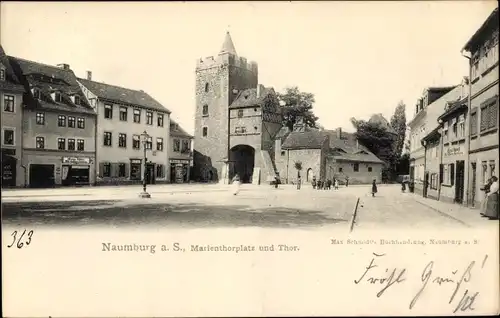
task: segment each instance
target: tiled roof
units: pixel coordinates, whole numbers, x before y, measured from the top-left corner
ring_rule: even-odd
[[[331,154],[335,159],[340,160],[354,161],[365,162],[382,163],[382,161],[377,157],[363,145],[358,142],[356,142],[356,138],[354,134],[345,132],[341,132],[341,138],[339,139],[337,135],[337,131],[333,130],[326,130],[321,133],[329,135]],[[336,151],[336,149],[340,149],[343,151]]]
[[[230,53],[234,55],[238,55],[236,53],[235,47],[229,32],[227,32],[225,36],[224,42],[222,46],[219,54]]]
[[[193,136],[185,131],[178,123],[171,119],[170,120],[170,134],[171,136],[184,137],[192,139],[193,137]]]
[[[112,85],[91,81],[86,79],[78,78],[78,81],[84,86],[101,99],[109,101],[133,106],[137,106],[148,109],[164,112],[170,114],[171,112],[148,94],[143,91],[134,90]]]
[[[76,80],[76,77],[72,70],[44,64],[19,58],[9,56],[9,60],[12,67],[17,76],[27,83],[30,88],[35,87],[40,90],[40,99],[34,99],[31,93],[26,94],[28,102],[27,106],[33,108],[48,108],[66,111],[75,112],[86,113],[95,115],[95,112],[87,102]],[[59,92],[63,101],[59,102],[54,101],[50,95],[54,92]],[[70,97],[76,94],[81,97],[79,105],[73,103]]]
[[[289,128],[287,126],[283,126],[278,132],[275,137],[275,139],[283,139],[287,137],[290,133],[291,132]]]
[[[10,62],[2,46],[0,44],[0,64],[2,64],[5,69],[5,80],[0,82],[0,89],[5,90],[9,90],[22,92],[24,91],[24,87],[14,72],[10,64]]]
[[[290,133],[283,143],[282,148],[285,149],[295,150],[298,149],[320,149],[323,147],[323,143],[327,137],[322,132],[315,130],[311,130],[313,131],[297,132],[295,131]]]
[[[445,120],[460,110],[467,109],[467,98],[466,98],[450,103],[450,105],[444,113],[438,117],[438,120]]]
[[[483,36],[486,30],[492,28],[496,28],[496,32],[498,32],[499,18],[499,10],[497,6],[488,17],[472,36],[465,45],[462,50],[469,51],[469,52],[480,43],[484,41]]]
[[[271,88],[265,88],[264,86],[262,90],[261,88],[260,96],[257,96],[257,89],[253,88],[247,89],[240,92],[230,106],[230,108],[239,108],[257,106],[262,106],[267,96],[274,90]]]

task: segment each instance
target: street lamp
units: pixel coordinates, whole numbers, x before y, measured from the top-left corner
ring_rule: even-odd
[[[147,186],[146,173],[147,156],[146,158],[147,145],[147,142],[149,138],[150,137],[146,131],[144,131],[141,135],[142,139],[143,137],[144,157],[144,161],[143,180],[143,193],[142,191],[139,195],[139,197],[144,198],[151,198],[151,196],[146,190]]]

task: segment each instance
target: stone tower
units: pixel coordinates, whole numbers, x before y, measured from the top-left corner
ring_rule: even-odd
[[[218,55],[199,59],[196,66],[196,94],[194,154],[194,171],[195,178],[208,181],[219,181],[223,177],[223,167],[228,156],[228,121],[229,107],[237,95],[239,91],[250,88],[256,88],[258,83],[258,65],[254,62],[247,62],[246,58],[238,56],[229,32],[227,32],[221,49]]]

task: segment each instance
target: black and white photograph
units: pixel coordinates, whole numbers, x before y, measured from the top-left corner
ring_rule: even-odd
[[[497,1],[349,1],[265,2],[1,2],[0,7],[0,72],[2,192],[2,272],[5,316],[127,316],[420,315],[475,315],[498,314],[499,154],[499,14]],[[356,296],[367,305],[361,308],[353,303]]]

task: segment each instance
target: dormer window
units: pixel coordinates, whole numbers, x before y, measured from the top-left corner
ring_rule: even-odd
[[[80,105],[81,99],[80,101],[80,96],[76,95],[74,97],[74,104],[76,105]]]
[[[32,91],[33,97],[36,99],[40,99],[40,90],[37,88],[33,88]]]
[[[5,75],[6,73],[4,68],[0,68],[0,79],[1,81],[5,81],[6,75]]]
[[[54,101],[56,102],[60,102],[62,101],[62,97],[60,92],[53,92],[51,95]]]

